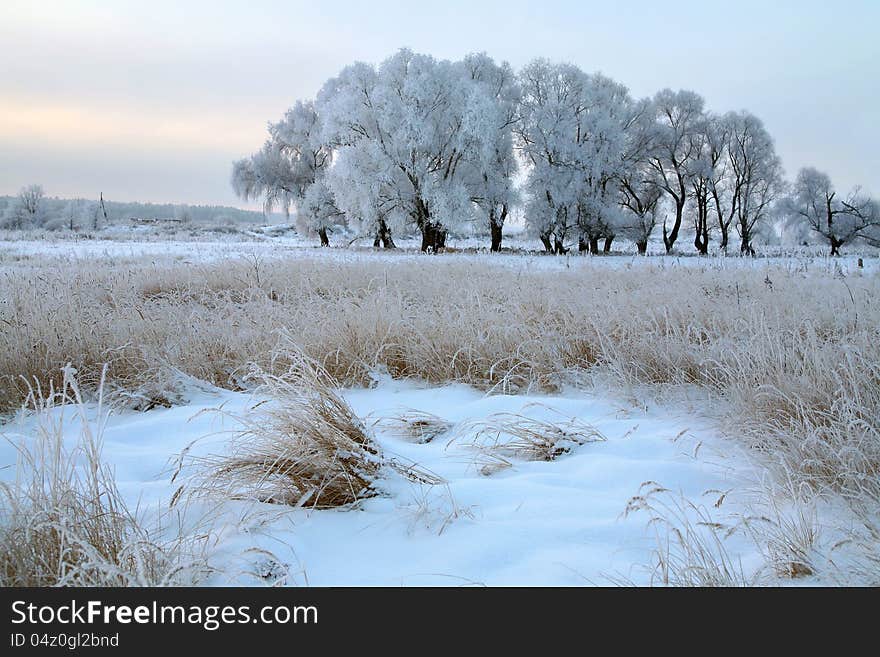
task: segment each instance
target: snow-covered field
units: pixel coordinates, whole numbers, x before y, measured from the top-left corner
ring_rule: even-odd
[[[385,380],[373,389],[347,389],[343,395],[367,426],[406,410],[427,411],[455,423],[451,430],[426,444],[414,443],[376,427],[373,434],[385,453],[441,476],[446,484],[415,484],[391,473],[380,482],[381,495],[363,501],[355,510],[279,510],[278,506],[239,502],[186,505],[187,521],[204,526],[206,515],[217,538],[210,548],[210,563],[226,574],[213,576],[211,583],[262,584],[280,578],[289,585],[457,586],[462,585],[606,585],[622,579],[643,585],[659,575],[648,570],[657,546],[657,532],[643,512],[623,517],[627,504],[645,482],[654,481],[687,498],[703,502],[720,519],[737,507],[733,496],[717,511],[712,506],[721,493],[742,485],[751,468],[730,443],[722,443],[706,424],[695,419],[686,408],[635,407],[576,390],[557,397],[487,395],[465,385],[435,387]],[[192,443],[190,456],[223,452],[231,432],[241,427],[230,417],[243,412],[254,400],[246,394],[190,384],[185,405],[145,412],[126,411],[110,414],[104,429],[104,457],[114,468],[119,488],[130,507],[149,514],[164,510],[182,479],[172,482],[171,461]],[[583,445],[551,462],[514,461],[513,466],[488,476],[480,472],[479,454],[468,444],[469,433],[455,428],[502,411],[552,421],[571,416],[595,426],[607,440]],[[0,462],[15,462],[14,440],[34,434],[34,416],[25,416],[2,429],[8,440],[0,444]],[[760,562],[748,540],[734,540],[728,546],[750,571]],[[77,440],[82,419],[68,406],[64,423],[70,443]],[[93,426],[100,421],[93,405],[87,407]]]
[[[0,242],[0,265],[20,263],[22,259],[46,257],[80,261],[117,261],[152,259],[196,263],[210,263],[234,258],[285,259],[316,256],[332,261],[357,261],[382,259],[392,262],[422,258],[416,239],[399,240],[400,248],[393,251],[379,252],[362,243],[349,247],[318,248],[314,240],[293,234],[279,237],[267,238],[255,235],[225,239],[191,241],[172,239],[141,240],[130,238],[106,240],[28,239]],[[795,250],[796,255],[785,255],[781,249],[765,248],[757,258],[716,255],[698,257],[691,253],[669,256],[662,254],[661,245],[657,245],[647,256],[640,256],[632,249],[610,256],[581,256],[574,251],[562,257],[543,254],[538,243],[518,234],[505,240],[504,246],[522,253],[487,254],[487,239],[469,238],[450,239],[451,252],[444,254],[443,258],[478,263],[491,256],[493,264],[503,264],[514,269],[533,270],[537,268],[551,270],[583,268],[602,259],[602,266],[610,268],[654,267],[669,268],[692,267],[720,269],[759,268],[776,268],[849,274],[857,271],[860,258],[864,273],[880,272],[880,251],[869,249],[863,253],[858,250],[840,257],[830,257],[824,248],[814,247]]]
[[[664,583],[661,562],[677,558],[676,530],[699,534],[712,547],[716,535],[724,535],[721,559],[734,566],[733,581],[772,583],[821,583],[829,581],[810,572],[783,579],[767,564],[767,547],[743,530],[743,520],[755,514],[754,489],[769,500],[758,456],[723,432],[717,418],[705,413],[705,392],[694,387],[692,405],[687,389],[656,397],[619,386],[583,385],[551,395],[494,395],[460,383],[430,386],[416,380],[396,380],[381,375],[373,388],[348,387],[339,390],[386,456],[430,472],[440,483],[414,483],[388,467],[377,481],[378,494],[347,508],[318,510],[252,502],[188,497],[172,511],[184,525],[209,533],[208,561],[215,570],[208,584],[365,585],[555,585]],[[759,288],[773,287],[774,271],[818,279],[860,277],[864,299],[880,268],[876,253],[841,257],[768,254],[758,258],[637,256],[547,256],[536,252],[491,254],[460,250],[434,257],[419,254],[411,245],[390,254],[365,248],[319,249],[295,237],[253,241],[21,240],[0,243],[0,272],[59,267],[88,268],[92,262],[110,268],[140,263],[188,265],[199,271],[224,262],[245,260],[270,270],[272,261],[322,263],[380,262],[389,267],[397,263],[453,261],[523,272],[583,271],[586,281],[597,266],[612,270],[645,268],[649,272],[698,267],[702,272],[759,270]],[[176,459],[227,453],[240,416],[255,403],[252,396],[188,378],[172,407],[138,411],[119,405],[111,410],[103,431],[103,458],[112,466],[121,495],[148,522],[161,516],[167,522],[169,505],[192,468],[176,473]],[[483,456],[473,445],[473,423],[503,412],[554,422],[571,417],[595,427],[604,439],[583,444],[551,461],[510,460],[510,466],[487,474],[481,468]],[[0,425],[0,481],[11,483],[15,477],[16,443],[33,440],[40,417],[22,411]],[[389,430],[383,420],[415,411],[434,414],[452,423],[453,427],[427,444],[417,444]],[[661,520],[645,510],[626,513],[634,497],[660,487],[669,491],[658,495],[687,517]],[[828,546],[851,517],[829,512],[809,524],[822,529]],[[64,407],[65,439],[74,443],[81,431],[76,407]],[[85,405],[92,425],[103,422],[94,403]],[[852,331],[869,331],[857,319]],[[783,508],[790,502],[782,495],[776,502]],[[511,246],[528,244],[513,238]]]

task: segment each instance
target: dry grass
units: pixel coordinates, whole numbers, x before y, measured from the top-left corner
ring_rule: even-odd
[[[651,569],[651,585],[685,587],[729,587],[750,586],[758,583],[757,577],[750,577],[746,575],[742,566],[728,550],[725,541],[737,528],[720,524],[705,507],[678,495],[654,482],[644,482],[641,487],[638,495],[631,499],[625,511],[624,516],[637,512],[647,513],[650,517],[649,526],[654,529],[656,542]]]
[[[0,586],[150,586],[194,584],[209,572],[201,556],[187,556],[186,549],[193,549],[198,541],[181,537],[161,542],[125,504],[116,486],[112,470],[101,460],[101,438],[103,415],[99,401],[96,423],[89,422],[72,370],[68,368],[63,371],[60,389],[50,389],[45,393],[38,387],[31,389],[28,403],[37,420],[35,433],[15,444],[19,457],[13,482],[0,483]],[[65,413],[81,426],[75,445],[64,444]]]
[[[407,409],[393,416],[382,418],[373,424],[374,426],[389,434],[405,440],[419,444],[425,444],[446,433],[453,427],[453,423],[433,414],[413,409]]]
[[[74,271],[59,271],[55,261],[11,268],[0,279],[0,384],[6,408],[16,408],[28,392],[19,377],[35,375],[45,384],[68,360],[93,382],[108,361],[110,381],[127,390],[136,390],[158,376],[163,364],[218,385],[237,386],[236,373],[253,361],[267,368],[281,330],[343,385],[371,383],[376,370],[436,383],[459,381],[498,391],[557,390],[573,370],[610,367],[622,383],[695,383],[723,391],[794,380],[800,392],[810,388],[827,397],[827,389],[809,385],[817,375],[836,385],[835,361],[848,351],[876,364],[880,288],[876,277],[838,279],[781,270],[772,272],[773,288],[765,284],[766,271],[644,267],[618,270],[595,265],[557,271],[530,270],[449,258],[335,262],[307,259],[261,264],[243,260],[216,265],[67,263]],[[828,353],[831,369],[810,366],[816,347]]]
[[[604,260],[571,259],[572,268],[533,266],[542,259],[471,259],[457,254],[438,258],[398,257],[344,261],[299,256],[296,260],[236,260],[210,265],[140,261],[86,263],[35,257],[6,265],[0,274],[0,405],[10,411],[27,399],[28,387],[22,376],[60,387],[59,367],[72,361],[87,388],[96,389],[104,363],[109,363],[108,382],[143,408],[175,400],[162,398],[161,372],[168,368],[228,388],[245,388],[248,363],[256,363],[270,377],[284,377],[290,364],[272,357],[280,339],[290,340],[342,385],[370,385],[379,372],[437,383],[459,381],[492,391],[552,391],[597,372],[617,390],[647,387],[666,392],[696,385],[708,393],[702,413],[723,420],[727,433],[759,454],[780,479],[795,481],[800,499],[828,495],[844,498],[864,527],[862,543],[875,546],[880,505],[880,276],[862,272],[844,279],[832,264],[726,268],[709,259],[706,265],[609,267]]]
[[[283,357],[288,364],[285,374],[275,375],[254,366],[242,381],[256,383],[255,395],[261,399],[246,413],[235,418],[243,427],[233,437],[230,453],[200,458],[196,463],[200,471],[195,492],[228,498],[314,508],[332,508],[350,505],[375,493],[374,481],[382,464],[379,450],[354,412],[334,391],[335,381],[318,365],[298,352],[286,352]]]
[[[511,459],[533,461],[551,461],[569,452],[576,447],[591,442],[599,442],[607,439],[594,427],[574,417],[567,417],[555,410],[540,404],[529,404],[560,417],[554,421],[543,420],[516,413],[495,413],[481,420],[461,424],[452,441],[466,440],[477,452],[481,473],[488,475],[513,465]]]
[[[452,524],[463,519],[474,520],[475,516],[471,508],[459,506],[449,485],[421,485],[413,488],[411,502],[400,509],[410,518],[409,527],[410,532],[414,533],[418,530],[426,529],[440,535]]]

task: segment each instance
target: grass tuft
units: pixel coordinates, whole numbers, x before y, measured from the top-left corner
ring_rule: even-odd
[[[254,393],[258,401],[243,415],[234,417],[242,427],[234,435],[229,453],[204,457],[197,462],[200,467],[198,491],[228,498],[314,508],[333,508],[347,506],[375,494],[374,481],[383,463],[378,448],[348,404],[337,395],[332,377],[318,364],[299,352],[288,351],[281,355],[288,363],[288,369],[281,375],[272,374],[254,365],[242,381],[256,386]]]
[[[387,433],[407,441],[419,444],[426,444],[448,432],[454,425],[450,422],[436,415],[422,411],[408,409],[393,416],[379,419],[374,426]]]
[[[482,464],[481,473],[490,474],[512,465],[510,459],[533,461],[551,461],[586,443],[605,441],[605,437],[593,426],[575,417],[566,417],[554,409],[538,404],[530,404],[542,408],[560,416],[558,421],[552,422],[514,413],[496,413],[484,419],[463,424],[458,429],[454,441],[467,437],[468,442],[477,450]]]

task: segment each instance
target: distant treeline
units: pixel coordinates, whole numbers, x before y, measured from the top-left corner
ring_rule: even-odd
[[[128,224],[133,218],[144,221],[161,220],[172,220],[208,224],[259,223],[267,220],[265,213],[224,206],[209,205],[163,204],[115,201],[104,199],[103,209],[98,199],[67,199],[44,196],[41,186],[33,185],[22,190],[18,196],[0,196],[0,226],[8,228],[42,228],[48,230],[96,230],[108,225]]]

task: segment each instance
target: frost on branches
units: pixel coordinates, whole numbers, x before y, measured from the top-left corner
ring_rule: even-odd
[[[703,97],[693,91],[663,89],[651,98],[633,99],[625,86],[599,73],[587,73],[574,65],[537,59],[517,73],[506,63],[497,63],[485,53],[471,54],[458,61],[440,60],[404,49],[377,65],[354,62],[324,84],[314,101],[298,101],[278,123],[269,124],[269,137],[258,153],[234,163],[232,183],[239,196],[287,211],[294,207],[298,230],[315,234],[326,247],[334,230],[371,241],[375,247],[395,248],[394,235],[420,235],[423,252],[444,250],[448,233],[478,232],[489,236],[489,249],[501,251],[504,226],[515,206],[522,205],[526,226],[548,253],[565,254],[576,243],[580,252],[609,252],[616,238],[634,242],[639,253],[645,254],[658,225],[666,253],[673,253],[686,234],[699,255],[708,255],[713,244],[725,254],[735,231],[742,255],[755,255],[754,241],[775,239],[782,226],[799,240],[811,233],[828,242],[834,255],[842,245],[857,240],[880,245],[877,202],[856,191],[841,199],[826,176],[812,168],[801,171],[789,194],[772,138],[758,118],[745,111],[717,115],[705,110]],[[36,223],[23,198],[5,220],[9,226]]]

